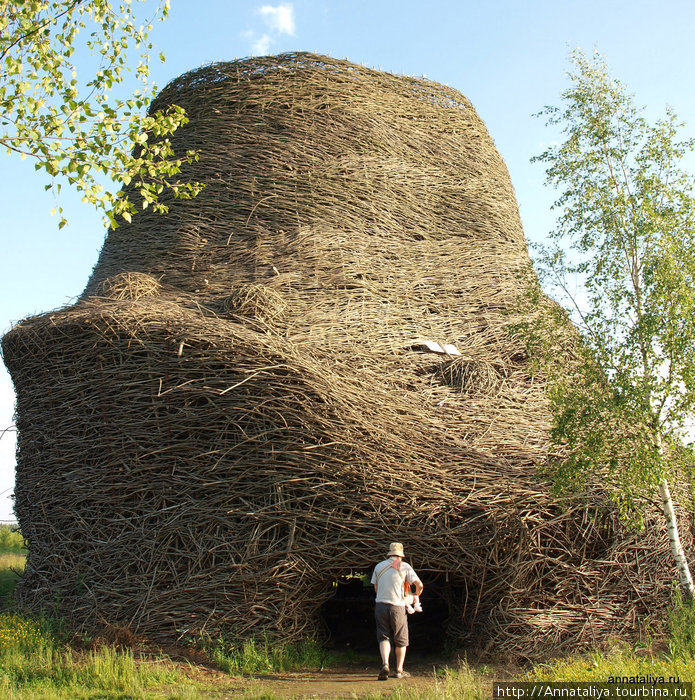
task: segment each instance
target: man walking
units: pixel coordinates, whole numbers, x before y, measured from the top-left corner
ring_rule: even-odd
[[[376,620],[377,636],[382,663],[382,667],[378,676],[378,680],[387,680],[389,675],[389,659],[392,639],[395,649],[396,667],[395,678],[402,678],[410,675],[403,668],[408,642],[408,625],[405,607],[405,584],[415,585],[415,595],[419,596],[423,589],[423,584],[412,567],[403,561],[404,552],[402,543],[395,542],[390,544],[387,559],[376,565],[371,580],[376,592],[375,616]]]

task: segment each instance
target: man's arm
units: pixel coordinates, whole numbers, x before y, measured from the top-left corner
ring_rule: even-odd
[[[415,586],[415,595],[419,596],[422,592],[424,587],[421,581],[412,566],[408,565],[407,580],[410,586]]]

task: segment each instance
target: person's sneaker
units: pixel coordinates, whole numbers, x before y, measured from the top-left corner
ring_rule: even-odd
[[[378,676],[378,680],[384,681],[388,679],[389,675],[389,667],[385,664],[381,669]]]
[[[418,602],[413,605],[414,612],[423,612],[422,606],[420,602]]]
[[[407,603],[405,607],[408,614],[415,614],[413,613],[417,610],[412,605],[408,604]]]
[[[404,670],[400,671],[395,672],[395,678],[407,678],[412,677],[410,673]]]

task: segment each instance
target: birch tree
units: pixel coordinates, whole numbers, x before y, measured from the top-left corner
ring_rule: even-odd
[[[620,81],[613,78],[600,54],[589,56],[577,50],[570,55],[569,87],[561,94],[561,106],[546,107],[541,114],[563,137],[533,160],[546,165],[546,184],[556,189],[557,225],[547,246],[539,246],[537,260],[540,276],[552,295],[564,306],[580,332],[587,353],[585,365],[592,376],[574,386],[565,385],[555,389],[555,437],[567,445],[570,453],[559,468],[561,480],[575,485],[600,472],[619,487],[625,503],[639,490],[659,488],[673,552],[683,590],[692,598],[695,591],[680,541],[667,479],[671,466],[686,463],[692,454],[683,443],[695,407],[695,205],[692,175],[682,167],[683,157],[695,150],[695,140],[678,138],[682,126],[669,108],[661,119],[649,121]],[[634,427],[634,435],[627,441],[613,429],[611,415]]]
[[[180,197],[195,196],[201,185],[178,180],[182,164],[196,158],[192,151],[176,157],[167,137],[186,122],[185,111],[177,106],[149,115],[145,113],[154,88],[148,84],[151,23],[168,15],[168,0],[152,4],[149,0],[123,0],[115,5],[107,0],[0,0],[0,144],[8,154],[33,161],[36,169],[47,175],[46,188],[58,192],[64,183],[80,191],[84,201],[103,211],[109,224],[116,227],[120,219],[130,220],[137,205],[121,190],[122,184],[133,184],[138,196],[138,208],[149,207],[162,211],[167,209],[160,196],[166,191]],[[54,212],[59,214],[59,227],[66,223],[59,203]],[[130,80],[135,87],[125,87]]]

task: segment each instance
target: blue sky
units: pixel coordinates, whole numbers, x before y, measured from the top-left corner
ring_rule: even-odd
[[[607,60],[614,75],[624,82],[653,117],[660,116],[668,103],[688,125],[682,134],[695,136],[695,2],[691,0],[412,0],[296,0],[284,2],[249,0],[172,0],[169,20],[155,25],[152,37],[156,50],[166,54],[167,63],[153,65],[153,80],[161,87],[179,74],[203,64],[260,54],[300,50],[326,54],[396,73],[425,76],[458,89],[469,98],[485,122],[511,173],[527,238],[541,241],[553,224],[553,193],[543,186],[543,166],[528,162],[556,138],[534,114],[549,104],[556,104],[564,86],[569,49],[599,50]],[[61,199],[71,225],[59,232],[51,210],[56,204],[31,163],[0,154],[0,281],[0,333],[22,318],[71,303],[84,287],[106,234],[100,215],[69,195]],[[14,432],[8,431],[0,439],[0,520],[13,520],[11,495],[14,481]],[[14,394],[7,372],[0,368],[0,430],[12,427]],[[687,165],[695,173],[695,159]]]

